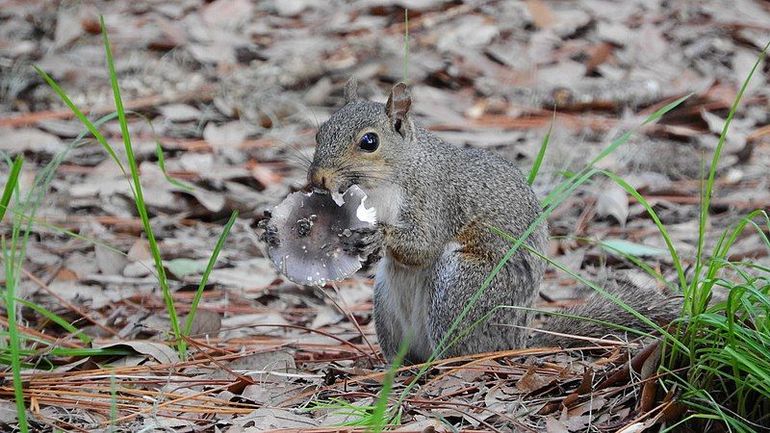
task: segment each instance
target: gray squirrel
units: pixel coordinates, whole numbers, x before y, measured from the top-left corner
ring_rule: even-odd
[[[345,105],[321,125],[316,136],[317,146],[308,173],[308,180],[312,188],[340,193],[356,183],[368,194],[366,205],[376,208],[377,228],[354,231],[344,242],[346,250],[366,256],[376,254],[382,256],[377,264],[374,289],[374,317],[377,336],[383,353],[389,360],[394,357],[403,339],[409,341],[406,362],[416,363],[427,360],[483,282],[511,246],[510,242],[490,230],[490,226],[504,230],[514,237],[520,237],[540,214],[540,203],[515,164],[484,150],[462,148],[450,145],[417,124],[410,113],[411,97],[407,86],[400,82],[393,87],[385,105],[358,97],[355,80],[345,85]],[[442,353],[444,357],[543,345],[572,345],[574,340],[554,333],[601,337],[613,331],[595,322],[560,316],[548,318],[542,328],[553,333],[536,333],[528,340],[532,314],[525,309],[533,307],[547,265],[543,260],[522,247],[517,250],[463,319],[463,324],[446,340],[455,342]],[[615,292],[625,303],[658,323],[667,323],[676,317],[681,306],[655,290],[628,287]],[[638,319],[602,296],[594,294],[585,304],[566,311],[573,315],[608,321],[641,329],[645,327]],[[542,223],[525,240],[528,247],[543,253],[548,241],[548,228]]]

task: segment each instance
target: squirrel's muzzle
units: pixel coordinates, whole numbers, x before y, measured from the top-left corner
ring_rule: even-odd
[[[332,171],[328,169],[319,167],[312,167],[312,165],[308,173],[308,181],[311,187],[315,189],[320,189],[328,191],[333,191],[333,180]]]

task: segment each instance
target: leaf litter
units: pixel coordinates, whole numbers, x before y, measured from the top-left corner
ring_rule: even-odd
[[[255,222],[290,193],[302,189],[315,129],[342,102],[342,87],[349,76],[358,77],[363,95],[382,101],[391,83],[403,78],[403,7],[409,7],[409,80],[415,95],[414,111],[428,128],[458,145],[487,148],[528,168],[552,123],[551,144],[534,187],[541,196],[615,137],[673,98],[692,92],[694,96],[659,122],[645,127],[601,168],[619,172],[653,205],[686,258],[696,236],[700,184],[738,86],[766,40],[770,11],[765,3],[752,1],[684,3],[634,0],[608,7],[603,1],[556,3],[536,0],[523,2],[372,1],[354,2],[262,1],[137,2],[0,2],[0,149],[3,155],[25,155],[22,190],[27,191],[33,177],[83,129],[35,74],[32,63],[51,73],[92,119],[114,111],[97,23],[102,13],[113,41],[119,77],[130,120],[150,211],[178,309],[186,315],[221,226],[233,209],[242,213],[205,288],[189,342],[191,358],[181,361],[168,343],[168,319],[126,180],[95,141],[82,139],[56,173],[34,225],[19,296],[61,317],[94,340],[88,345],[27,306],[20,309],[23,336],[41,341],[24,359],[25,396],[35,431],[137,431],[141,430],[249,432],[283,428],[328,430],[353,418],[336,410],[312,408],[338,400],[362,407],[375,401],[386,368],[377,352],[371,312],[371,278],[365,271],[323,289],[297,286],[276,273],[255,231]],[[638,431],[664,419],[669,399],[656,408],[647,407],[636,379],[648,359],[622,347],[581,351],[529,349],[440,361],[402,403],[401,431],[466,430],[571,432],[592,429]],[[597,280],[637,277],[626,255],[639,257],[671,277],[664,244],[638,202],[613,185],[598,182],[579,191],[551,216],[551,256]],[[753,208],[770,208],[770,136],[766,63],[749,88],[728,137],[712,204],[712,225],[721,228]],[[581,302],[586,290],[570,277],[549,271],[542,289],[544,310]],[[749,237],[737,241],[734,254],[768,266],[767,249]],[[16,428],[8,380],[0,388],[0,425],[5,432]],[[413,367],[396,375],[396,394],[412,380]],[[119,143],[119,129],[111,122],[102,129],[111,143]],[[0,234],[9,235],[10,224],[2,224]],[[159,142],[165,169],[155,152]]]

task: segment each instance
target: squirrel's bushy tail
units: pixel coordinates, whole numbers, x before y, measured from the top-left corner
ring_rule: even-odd
[[[583,304],[560,311],[560,313],[593,319],[589,320],[559,315],[550,315],[539,328],[548,332],[534,331],[529,343],[529,347],[554,346],[568,347],[588,344],[585,340],[570,337],[570,335],[596,338],[612,335],[619,336],[626,332],[597,322],[607,322],[646,332],[652,331],[651,327],[616,303],[599,293],[593,293]],[[640,287],[630,284],[621,284],[607,290],[619,298],[628,306],[662,327],[666,326],[681,314],[682,296],[662,294],[659,290],[648,287]]]

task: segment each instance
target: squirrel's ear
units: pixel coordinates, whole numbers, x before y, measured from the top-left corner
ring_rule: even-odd
[[[355,77],[351,77],[346,83],[344,89],[344,97],[346,105],[354,100],[358,99],[357,89],[358,85],[357,81]]]
[[[403,135],[403,127],[407,119],[407,115],[411,106],[411,96],[407,85],[402,82],[398,82],[392,89],[386,105],[386,112],[390,119],[396,130]]]

